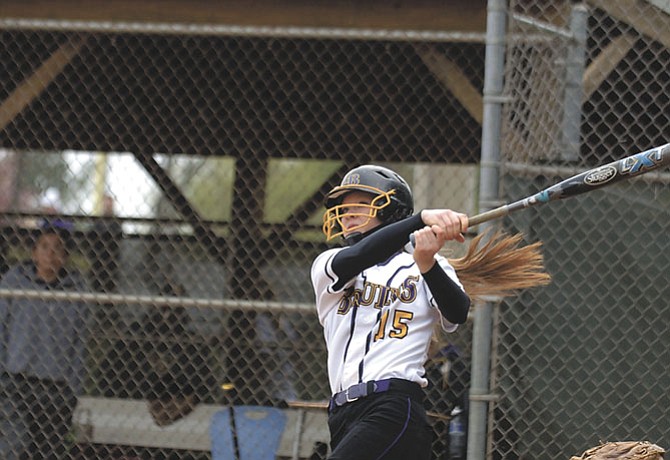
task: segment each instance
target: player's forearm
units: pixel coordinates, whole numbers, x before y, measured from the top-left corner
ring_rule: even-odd
[[[471,301],[469,297],[457,283],[449,277],[437,262],[436,262],[430,270],[422,274],[434,298],[443,317],[453,324],[462,324],[466,321]]]
[[[421,228],[425,225],[421,219],[420,213],[408,218],[381,228],[367,236],[357,243],[341,251],[333,258],[332,265],[333,270],[341,280],[345,281],[350,279],[365,269],[385,261],[404,246],[409,240],[409,235],[414,231]]]

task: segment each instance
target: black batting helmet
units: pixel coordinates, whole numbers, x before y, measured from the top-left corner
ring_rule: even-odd
[[[340,185],[332,189],[326,197],[326,210],[324,214],[323,230],[328,240],[342,234],[342,225],[340,221],[342,200],[345,195],[353,191],[361,191],[375,196],[369,206],[367,219],[377,218],[385,225],[409,217],[413,212],[413,198],[411,190],[406,181],[397,173],[385,167],[374,165],[363,165],[350,170],[344,177]]]

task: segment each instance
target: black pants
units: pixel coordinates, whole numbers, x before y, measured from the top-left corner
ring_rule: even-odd
[[[64,459],[69,458],[67,450],[66,437],[70,430],[72,416],[77,400],[71,388],[66,383],[21,376],[10,376],[9,383],[6,394],[11,404],[17,408],[13,414],[3,414],[3,417],[21,417],[27,431],[16,444],[20,445],[19,452],[14,452],[18,458],[34,460],[41,459]]]
[[[331,445],[332,453],[328,460],[430,460],[432,432],[428,422],[422,399],[415,394],[389,391],[368,396],[333,409],[330,414],[328,422],[331,435]]]

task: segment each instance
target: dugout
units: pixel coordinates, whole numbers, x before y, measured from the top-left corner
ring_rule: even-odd
[[[67,152],[105,152],[108,157],[129,156],[162,197],[154,215],[119,215],[112,219],[122,224],[120,291],[109,296],[117,311],[114,318],[126,333],[143,309],[153,310],[160,300],[153,297],[163,269],[186,282],[195,329],[218,338],[229,324],[229,313],[242,307],[272,312],[269,330],[278,331],[279,321],[288,321],[301,337],[285,331],[268,339],[279,344],[271,350],[301,350],[309,370],[296,389],[301,397],[323,397],[322,350],[318,325],[292,304],[309,307],[308,261],[325,246],[318,230],[322,197],[352,163],[380,162],[401,168],[410,178],[421,203],[442,203],[475,211],[480,205],[477,195],[484,81],[486,1],[356,2],[288,2],[279,9],[274,2],[226,2],[168,2],[89,2],[84,10],[78,2],[25,3],[8,0],[0,5],[2,82],[0,101],[0,147],[4,149],[2,160],[2,249],[6,265],[20,254],[21,237],[44,212],[14,208],[13,178],[29,175],[16,158],[37,156],[45,163]],[[590,11],[586,52],[580,143],[575,151],[561,136],[565,121],[565,37],[551,34],[568,27],[572,2],[513,1],[513,41],[503,147],[507,171],[502,188],[505,197],[515,197],[568,173],[622,156],[630,149],[667,143],[668,17],[654,9],[625,12],[624,2],[586,1]],[[566,370],[570,378],[548,374],[553,384],[521,387],[517,380],[503,381],[511,396],[500,404],[515,427],[507,431],[501,422],[495,435],[504,439],[497,448],[503,458],[539,448],[533,440],[560,426],[528,428],[522,417],[541,418],[549,410],[565,420],[561,407],[564,393],[554,386],[579,379]],[[501,371],[514,370],[516,375],[535,375],[514,363],[528,359],[542,368],[552,344],[519,358],[531,338],[524,335],[524,323],[514,312],[534,304],[564,305],[563,290],[537,296],[526,293],[502,324]],[[664,278],[665,215],[662,208],[638,212],[648,224],[649,250],[628,258],[634,267],[652,267],[653,279],[638,278],[653,287],[643,305],[658,303],[657,280]],[[596,273],[574,270],[571,256],[608,242],[606,248],[621,245],[616,234],[591,232],[574,248],[548,246],[561,265],[552,267],[570,292],[588,291],[583,279],[601,281]],[[562,221],[540,222],[535,212],[505,224],[507,228],[528,230],[532,238],[555,241]],[[208,198],[228,210],[221,216],[204,209],[193,185],[220,168],[226,173],[216,179],[225,191]],[[90,210],[72,209],[61,216],[76,223],[80,243],[89,244],[94,223],[109,220]],[[255,374],[252,358],[221,365],[225,343],[213,346],[203,366],[223,378],[227,365]],[[581,221],[608,222],[596,211],[600,204],[586,200],[578,213],[562,207],[557,213],[576,228]],[[179,177],[170,164],[197,164],[197,174]],[[538,403],[530,414],[520,410],[526,395],[552,403]],[[249,318],[237,317],[238,339],[251,329]],[[666,189],[655,185],[647,192],[666,204]],[[635,304],[640,293],[629,287],[622,297]],[[568,441],[561,439],[549,444],[555,457]],[[141,296],[142,308],[114,295]],[[457,339],[470,349],[470,329]],[[79,255],[74,262],[88,272],[87,258]],[[607,204],[615,208],[621,195],[608,196]],[[558,333],[546,324],[541,328],[548,336]],[[109,329],[114,334],[129,342],[131,337]],[[466,190],[465,196],[451,200],[458,190]],[[293,203],[275,215],[280,203]],[[77,173],[66,175],[74,187]],[[93,184],[98,175],[83,178]]]

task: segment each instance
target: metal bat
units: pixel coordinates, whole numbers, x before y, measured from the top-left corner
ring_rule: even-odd
[[[602,166],[585,171],[528,197],[512,203],[507,204],[468,218],[468,228],[491,220],[505,216],[513,212],[533,206],[541,205],[549,202],[571,197],[596,189],[670,165],[670,143],[623,158]]]

